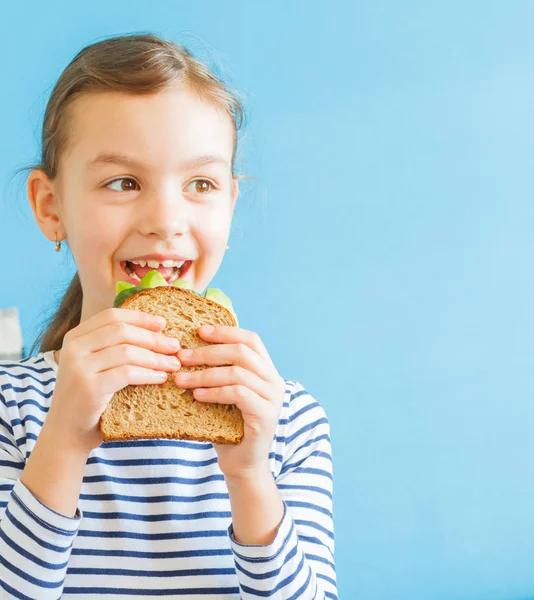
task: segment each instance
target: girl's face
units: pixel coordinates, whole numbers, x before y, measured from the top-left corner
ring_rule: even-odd
[[[195,291],[202,291],[214,276],[223,258],[238,190],[231,168],[234,128],[228,115],[188,90],[180,87],[150,95],[133,95],[117,92],[84,94],[70,106],[68,146],[62,158],[54,193],[60,200],[61,233],[66,236],[78,268],[84,295],[82,321],[113,304],[116,281],[127,279],[123,270],[124,261],[151,254],[176,255],[193,261],[185,277]]]

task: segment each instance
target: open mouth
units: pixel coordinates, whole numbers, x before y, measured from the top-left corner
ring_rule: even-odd
[[[180,266],[165,266],[160,263],[157,267],[145,265],[145,266],[128,261],[121,261],[120,264],[121,268],[125,275],[125,280],[135,285],[139,284],[144,274],[152,270],[158,270],[162,275],[169,285],[178,279],[184,279],[193,262],[192,260],[187,260]]]

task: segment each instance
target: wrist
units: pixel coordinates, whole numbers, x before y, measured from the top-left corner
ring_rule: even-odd
[[[268,465],[230,477],[225,477],[231,506],[233,535],[237,543],[249,545],[268,545],[272,543],[284,514],[284,505],[272,473]]]
[[[53,447],[64,455],[86,462],[92,448],[85,447],[60,424],[56,423],[54,419],[49,414],[45,420],[41,429],[38,440],[50,440]]]
[[[225,480],[228,487],[236,485],[241,486],[260,486],[266,483],[270,484],[274,481],[270,466],[268,462],[267,462],[245,469],[243,469],[234,473],[224,473]]]
[[[45,420],[35,445],[27,461],[20,479],[22,484],[43,504],[54,511],[64,516],[71,518],[75,517],[86,464],[89,453],[64,436],[64,432],[53,427]]]

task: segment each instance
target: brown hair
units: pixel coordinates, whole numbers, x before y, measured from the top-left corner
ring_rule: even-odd
[[[232,120],[235,132],[232,165],[233,171],[237,146],[237,132],[244,120],[244,111],[237,94],[226,85],[205,65],[197,59],[183,46],[162,39],[152,34],[134,34],[109,38],[90,45],[81,50],[65,69],[54,86],[45,111],[42,129],[42,148],[40,164],[28,168],[42,170],[52,181],[58,174],[60,159],[65,151],[68,141],[68,126],[67,109],[75,99],[87,92],[116,91],[135,94],[151,94],[165,89],[177,83],[184,84],[204,98],[223,108]],[[61,348],[65,334],[80,323],[83,295],[79,274],[76,272],[65,293],[56,312],[45,326],[33,345],[29,355],[39,346],[39,351],[57,350]]]

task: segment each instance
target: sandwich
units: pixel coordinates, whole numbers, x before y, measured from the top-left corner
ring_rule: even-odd
[[[194,398],[192,389],[180,388],[174,380],[176,373],[170,373],[166,382],[159,384],[128,385],[115,393],[101,416],[99,425],[104,442],[157,438],[191,440],[224,444],[238,444],[242,439],[244,427],[241,411],[235,405],[206,402],[199,402]],[[157,270],[152,270],[145,274],[137,286],[128,282],[121,281],[117,283],[114,307],[138,310],[166,318],[166,324],[161,333],[179,340],[181,348],[192,348],[211,345],[199,336],[198,328],[203,325],[239,326],[230,299],[218,288],[207,288],[203,296],[191,289],[186,281],[179,279],[169,284]],[[180,372],[207,369],[207,365],[182,366]]]

